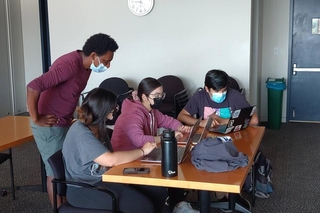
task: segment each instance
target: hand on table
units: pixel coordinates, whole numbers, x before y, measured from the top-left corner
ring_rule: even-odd
[[[157,148],[157,144],[153,142],[149,142],[145,143],[143,147],[141,149],[143,150],[144,154],[145,155],[149,154],[156,146]]]
[[[212,120],[211,127],[219,126],[220,125],[219,121],[213,118]],[[205,127],[207,123],[208,119],[204,120],[203,119],[200,123],[201,128],[202,127]]]
[[[211,115],[209,116],[212,117],[212,122],[211,127],[219,126],[220,124],[221,117],[220,117],[214,113]]]
[[[189,126],[182,125],[176,130],[182,133],[189,133],[191,131],[191,127]]]
[[[179,131],[175,131],[175,138],[179,139],[179,138],[183,137],[183,134]]]

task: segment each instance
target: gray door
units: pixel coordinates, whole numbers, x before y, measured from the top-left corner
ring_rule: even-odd
[[[290,84],[288,113],[289,121],[320,122],[320,0],[292,0],[293,5],[292,28],[292,34],[291,71],[289,77]]]

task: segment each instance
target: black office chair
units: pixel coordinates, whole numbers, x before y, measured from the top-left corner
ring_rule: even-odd
[[[125,99],[131,95],[133,91],[133,88],[128,86],[127,82],[123,79],[118,77],[110,77],[112,78],[108,78],[101,82],[102,83],[98,86],[101,88],[103,88],[111,91],[115,93],[117,97],[117,103],[119,106],[119,111],[114,115],[113,120],[111,120],[107,121],[107,125],[114,125],[115,122],[118,117],[121,113],[121,109],[122,103]]]
[[[228,81],[228,87],[231,88],[232,88],[239,91],[241,94],[245,95],[245,90],[244,88],[240,88],[239,84],[238,83],[234,78],[229,76]]]
[[[172,75],[167,75],[159,78],[158,81],[162,84],[164,93],[166,93],[166,95],[162,105],[158,110],[164,114],[177,118],[175,117],[179,114],[176,112],[175,101],[175,95],[176,95],[183,91],[185,88],[182,81],[179,77]]]
[[[174,117],[177,118],[179,114],[184,107],[187,103],[189,100],[188,92],[187,89],[185,89],[180,92],[176,94],[175,93],[174,100]]]
[[[54,179],[52,180],[53,186],[54,209],[54,213],[69,213],[73,212],[86,213],[114,213],[118,212],[116,208],[116,198],[114,194],[110,191],[98,186],[93,186],[85,183],[70,181],[65,180],[65,169],[63,161],[62,151],[60,149],[47,160],[52,168],[54,175]],[[73,187],[69,185],[78,186],[82,188],[77,188],[79,191],[78,196],[84,196],[84,201],[86,198],[90,200],[90,204],[93,208],[91,209],[85,208],[81,208],[73,206],[67,202],[62,203],[62,198],[61,201],[61,205],[57,208],[57,196],[66,197],[67,185],[65,184],[69,184],[68,188],[69,187]],[[112,209],[108,210],[94,209],[94,203],[90,197],[90,193],[104,193],[109,195],[112,203]]]
[[[13,170],[12,155],[12,151],[10,147],[9,152],[10,153],[0,153],[0,165],[5,162],[5,161],[9,159],[10,163],[10,167],[11,183],[12,195],[12,199],[15,200],[15,193],[14,176]],[[0,190],[0,192],[1,196],[5,196],[7,195],[7,191],[5,190]]]
[[[199,87],[197,88],[196,88],[192,95],[194,95],[198,92],[204,89],[203,87]],[[200,118],[200,116],[197,112],[197,114],[193,115],[196,119]]]

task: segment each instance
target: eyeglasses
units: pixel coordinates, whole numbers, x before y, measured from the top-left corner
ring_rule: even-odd
[[[150,94],[148,97],[148,98],[153,99],[162,99],[163,101],[164,97],[165,99],[166,93],[161,93],[163,94],[157,93],[153,93],[155,94]],[[151,98],[150,95],[154,96],[154,98]]]
[[[119,110],[119,106],[118,103],[110,113],[118,112]]]

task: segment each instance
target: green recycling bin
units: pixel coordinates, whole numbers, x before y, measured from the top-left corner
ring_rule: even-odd
[[[269,77],[266,82],[266,86],[268,89],[268,128],[273,129],[280,129],[281,125],[282,111],[282,106],[283,90],[287,89],[286,88],[285,78],[271,78]]]

